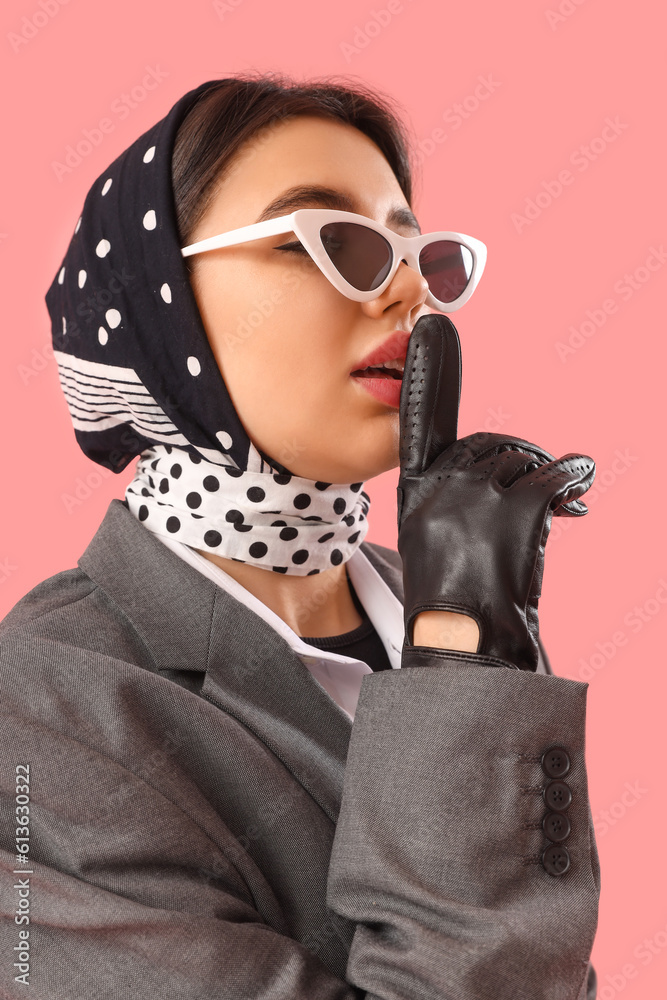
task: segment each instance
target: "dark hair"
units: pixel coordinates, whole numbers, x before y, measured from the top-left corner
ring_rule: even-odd
[[[333,76],[299,83],[279,72],[258,72],[223,80],[205,92],[189,111],[177,132],[172,158],[172,179],[178,228],[182,246],[191,242],[190,237],[214,194],[216,181],[242,145],[262,129],[297,115],[314,115],[348,124],[358,129],[374,141],[389,163],[408,203],[412,208],[412,167],[409,154],[413,141],[408,129],[399,118],[392,100],[363,84],[336,83]]]

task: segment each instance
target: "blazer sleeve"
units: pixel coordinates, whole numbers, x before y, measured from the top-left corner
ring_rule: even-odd
[[[357,924],[350,951],[346,978],[374,998],[485,1000],[591,1000],[596,996],[595,974],[588,963],[597,925],[600,875],[588,797],[585,757],[585,717],[587,684],[552,675],[545,656],[545,674],[520,671],[479,656],[411,646],[400,670],[379,672],[363,678],[348,754],[342,801],[330,863],[327,896],[329,908]],[[555,779],[561,785],[548,793],[572,829],[559,845],[548,840],[541,823],[552,809],[545,805],[544,791]],[[570,770],[559,780],[545,772],[546,750],[564,749]]]

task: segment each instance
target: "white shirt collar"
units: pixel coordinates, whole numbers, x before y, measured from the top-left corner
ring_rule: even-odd
[[[313,646],[303,641],[281,618],[217,565],[186,544],[163,535],[155,535],[170,549],[266,621],[291,647],[318,682],[341,708],[353,719],[363,676],[374,671],[363,661]],[[392,669],[400,668],[404,631],[403,606],[359,547],[346,564],[349,575],[356,592],[384,646]]]

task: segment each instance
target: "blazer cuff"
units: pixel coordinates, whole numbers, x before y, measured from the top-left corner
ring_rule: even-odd
[[[453,665],[459,666],[482,667],[497,667],[515,670],[519,669],[516,665],[500,658],[484,654],[453,650],[445,650],[437,647],[423,646],[411,646],[403,643],[401,668],[418,667],[443,666],[449,662]]]

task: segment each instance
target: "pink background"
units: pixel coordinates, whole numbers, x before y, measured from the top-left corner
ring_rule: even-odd
[[[600,1000],[658,997],[667,976],[667,908],[662,847],[665,832],[664,657],[658,631],[664,627],[667,590],[663,511],[656,476],[663,478],[664,453],[655,400],[664,396],[665,161],[664,14],[652,0],[563,0],[457,4],[434,0],[344,0],[320,5],[304,0],[226,0],[183,3],[124,0],[5,0],[2,10],[2,206],[0,214],[3,343],[0,388],[4,477],[0,503],[0,616],[38,582],[76,563],[114,497],[122,498],[135,463],[117,477],[89,461],[77,447],[57,376],[44,300],[93,179],[134,139],[163,116],[182,94],[204,81],[253,69],[283,71],[301,78],[331,74],[365,82],[399,101],[422,153],[415,208],[423,229],[454,229],[476,236],[489,245],[488,268],[472,300],[454,317],[465,353],[460,435],[484,428],[528,437],[557,455],[581,450],[595,458],[599,470],[587,518],[556,521],[548,546],[540,616],[544,640],[556,674],[589,681],[587,749],[591,800],[602,866],[601,919],[592,957],[600,978]],[[395,470],[366,485],[373,499],[369,539],[395,547]],[[53,165],[105,117],[114,125],[80,164],[58,179]],[[141,89],[148,70],[153,69],[152,90]]]

